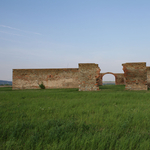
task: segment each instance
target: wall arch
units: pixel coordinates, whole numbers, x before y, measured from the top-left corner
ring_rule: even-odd
[[[105,72],[107,73],[102,73],[101,80],[103,81],[104,76],[110,74],[108,75],[113,75],[115,78],[115,85],[116,83],[116,75],[114,73],[110,72]],[[103,85],[103,82],[102,83]]]
[[[124,81],[124,74],[122,73],[117,73],[107,72],[105,73],[100,73],[99,80],[99,85],[102,85],[103,77],[103,76],[107,74],[111,74],[115,76],[115,85],[124,85],[125,84]]]

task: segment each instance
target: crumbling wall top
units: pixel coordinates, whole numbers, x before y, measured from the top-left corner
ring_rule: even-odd
[[[135,68],[136,67],[141,68],[146,66],[146,62],[135,62],[137,63],[133,62],[135,63],[125,63],[121,65],[123,66],[130,67],[134,67]]]
[[[80,67],[85,68],[98,67],[98,64],[92,63],[79,63],[78,66],[79,64],[79,69]]]

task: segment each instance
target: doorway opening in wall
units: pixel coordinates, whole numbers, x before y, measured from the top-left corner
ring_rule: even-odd
[[[104,76],[102,78],[102,85],[115,85],[115,76],[112,74],[104,74]]]

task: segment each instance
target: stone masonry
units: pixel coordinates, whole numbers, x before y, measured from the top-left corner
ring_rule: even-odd
[[[68,69],[63,68],[65,69],[13,69],[13,83],[12,88],[15,89],[39,89],[39,84],[43,83],[44,84],[46,88],[78,88],[78,68],[72,69]]]
[[[124,81],[124,74],[122,73],[117,73],[107,72],[105,73],[100,73],[100,75],[98,81],[99,85],[102,85],[103,77],[103,76],[107,74],[111,74],[114,75],[115,79],[115,85],[124,85],[125,84]]]
[[[100,67],[99,69],[98,64],[92,63],[80,63],[79,66],[79,91],[95,91],[99,90],[99,87],[97,81],[98,76],[99,78],[100,72]]]
[[[98,65],[99,64],[91,63],[81,63],[79,64],[79,68],[73,68],[51,69],[13,69],[13,80],[12,89],[39,89],[39,84],[43,83],[44,84],[46,88],[79,88],[79,91],[95,91],[99,90],[99,85],[102,85],[102,79],[105,74],[111,74],[115,76],[115,84],[118,85],[125,84],[125,89],[134,90],[147,90],[148,86],[150,89],[150,67],[146,67],[146,63],[145,62],[142,62],[138,63],[128,63],[122,64],[124,72],[124,74],[120,73],[111,73],[113,72],[100,73],[100,69]]]
[[[147,67],[147,83],[149,89],[150,87],[150,67]]]
[[[124,78],[124,74],[122,73],[115,73],[115,80],[116,78],[115,84],[118,85],[124,85],[125,83]]]
[[[125,89],[130,90],[147,90],[147,74],[146,63],[144,62],[140,63],[128,63],[122,64],[124,73],[125,81],[126,85],[125,83]]]

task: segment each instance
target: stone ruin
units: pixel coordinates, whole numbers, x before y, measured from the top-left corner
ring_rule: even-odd
[[[73,68],[51,69],[13,69],[13,80],[12,89],[40,89],[39,84],[43,83],[47,89],[50,88],[79,88],[79,91],[95,91],[99,90],[99,86],[102,85],[102,79],[105,74],[111,74],[115,76],[115,84],[118,85],[124,84],[126,90],[147,90],[150,86],[150,67],[146,67],[146,63],[144,62],[140,62],[138,63],[128,63],[122,64],[124,73],[111,73],[113,72],[100,73],[100,69],[98,65],[99,64],[91,63],[79,63],[79,68]]]
[[[149,89],[150,87],[150,67],[147,67],[147,85]]]
[[[146,63],[144,62],[142,63],[128,63],[122,64],[124,73],[125,83],[125,89],[130,90],[147,90],[147,72]]]
[[[111,74],[114,75],[115,79],[115,85],[124,85],[125,84],[124,81],[124,74],[122,73],[117,73],[108,72],[104,73],[100,73],[99,80],[99,85],[102,85],[103,77],[103,76],[107,74]]]
[[[61,69],[13,69],[13,77],[12,88],[15,89],[39,89],[39,84],[43,83],[47,89],[50,88],[78,88],[78,68],[65,68]]]
[[[94,63],[89,64],[85,63],[86,64],[79,64],[79,91],[95,91],[99,90],[98,82],[96,82],[100,75],[100,67],[99,69],[98,64],[94,64]]]

